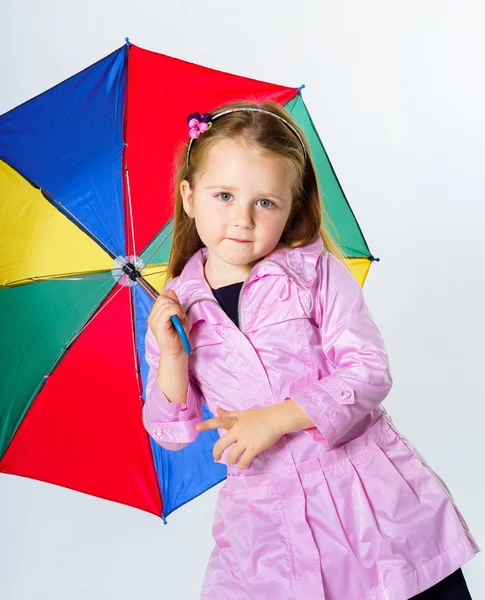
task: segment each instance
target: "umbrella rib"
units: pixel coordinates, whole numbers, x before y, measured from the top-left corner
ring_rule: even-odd
[[[137,254],[136,253],[135,237],[134,226],[133,215],[131,195],[131,191],[128,168],[127,166],[125,169],[125,174],[127,186],[127,191],[129,210],[130,214],[131,228],[132,240],[133,250],[133,254],[136,258]]]
[[[64,281],[73,280],[71,281],[83,280],[81,281],[90,280],[101,280],[113,278],[115,271],[119,271],[120,277],[124,274],[122,269],[113,269],[110,275],[105,275],[106,270],[94,272],[85,275],[81,272],[77,273],[71,273],[55,274],[47,276],[30,277],[13,281],[11,282],[6,281],[2,284],[4,288],[14,287],[31,283],[36,283],[46,281],[56,281],[60,279]],[[95,274],[99,272],[99,276]]]
[[[109,305],[124,288],[128,284],[123,284],[104,305],[94,312],[94,313],[81,327],[71,338],[68,343],[64,346],[63,351],[66,351],[71,344],[72,344],[74,340],[78,338],[90,323]]]
[[[33,399],[37,397],[40,392],[40,390],[47,380],[52,374],[60,362],[64,355],[69,349],[75,341],[100,312],[105,309],[108,305],[122,290],[126,284],[121,286],[119,290],[100,308],[93,313],[85,322],[71,337],[58,354],[49,369],[43,377],[42,381],[32,396]]]
[[[149,264],[160,248],[161,248],[171,235],[172,232],[168,227],[166,228],[170,230],[169,231],[165,237],[162,240],[150,257],[150,258],[145,261],[145,265],[142,270],[143,271]],[[168,226],[171,222],[171,221],[167,224]]]
[[[133,352],[135,369],[135,373],[137,381],[139,394],[140,399],[142,399],[143,388],[140,376],[140,367],[136,345],[136,318],[135,314],[136,308],[136,286],[134,286],[132,291],[132,295],[130,295],[130,306],[131,326],[132,332]]]
[[[156,275],[162,274],[167,272],[167,269],[165,268],[163,269],[158,271],[150,272],[152,273],[147,273],[142,276],[145,278],[150,277]],[[155,265],[150,265],[153,266]]]
[[[90,237],[94,240],[102,247],[103,247],[110,257],[114,257],[113,253],[107,245],[101,240],[79,220],[75,215],[56,198],[50,194],[46,189],[38,187],[39,189],[50,202],[56,204],[76,222],[79,226],[82,231],[86,231]]]
[[[136,311],[137,307],[136,298],[136,286],[134,286],[132,296],[130,293],[130,312],[132,324],[133,350],[134,354],[135,372],[137,380],[140,401],[142,410],[144,405],[143,392],[143,383],[141,373],[141,369],[139,357],[136,346],[136,338],[137,334],[136,323]],[[162,512],[163,514],[164,506],[164,500],[162,495],[160,486],[158,484],[155,489],[157,490]],[[151,462],[154,473],[157,473],[154,456],[153,452],[150,452]],[[147,283],[140,278],[140,282]],[[148,283],[147,287],[151,287]],[[143,284],[142,287],[146,287]]]
[[[25,175],[22,171],[15,167],[3,157],[0,157],[1,160],[17,173],[33,187],[39,191],[43,195],[45,199],[53,205],[60,207],[60,212],[66,216],[69,215],[72,221],[76,223],[82,231],[86,233],[89,237],[103,248],[111,258],[115,258],[116,256],[104,242],[103,242],[89,229],[66,207],[46,189],[39,185],[36,181]]]

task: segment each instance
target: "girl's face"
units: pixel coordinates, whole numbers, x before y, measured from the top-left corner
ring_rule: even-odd
[[[185,211],[189,217],[194,218],[198,234],[208,250],[206,269],[207,278],[221,285],[226,281],[241,281],[257,261],[272,251],[278,244],[290,214],[292,203],[291,175],[283,158],[273,154],[264,154],[259,150],[246,144],[240,138],[218,142],[210,148],[201,174],[193,190],[185,179],[180,186]]]

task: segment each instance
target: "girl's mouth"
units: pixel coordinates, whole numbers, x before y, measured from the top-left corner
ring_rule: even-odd
[[[250,240],[245,240],[234,238],[228,238],[229,240],[237,243],[244,244],[251,243]]]

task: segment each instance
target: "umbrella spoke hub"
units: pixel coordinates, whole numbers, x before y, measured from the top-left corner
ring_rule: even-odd
[[[116,259],[112,269],[112,274],[119,285],[123,286],[127,285],[131,287],[137,284],[138,280],[142,278],[141,272],[145,266],[144,262],[137,256],[129,256],[125,257],[119,256]]]

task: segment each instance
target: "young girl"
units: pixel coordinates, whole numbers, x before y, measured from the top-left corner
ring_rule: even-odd
[[[190,139],[178,171],[173,244],[168,267],[168,283],[149,315],[145,354],[150,365],[143,416],[146,431],[164,448],[176,451],[194,440],[200,431],[217,428],[221,436],[213,448],[214,459],[227,465],[227,478],[218,496],[213,529],[215,543],[202,588],[202,600],[403,600],[408,598],[462,600],[470,598],[460,567],[479,550],[444,484],[396,429],[381,404],[392,385],[386,348],[363,298],[362,290],[342,261],[342,256],[324,221],[317,180],[306,138],[287,111],[273,102],[242,102],[221,107],[214,115],[189,115]],[[187,356],[170,320],[175,314],[181,319],[194,352]],[[201,403],[205,402],[215,417],[202,423]]]

